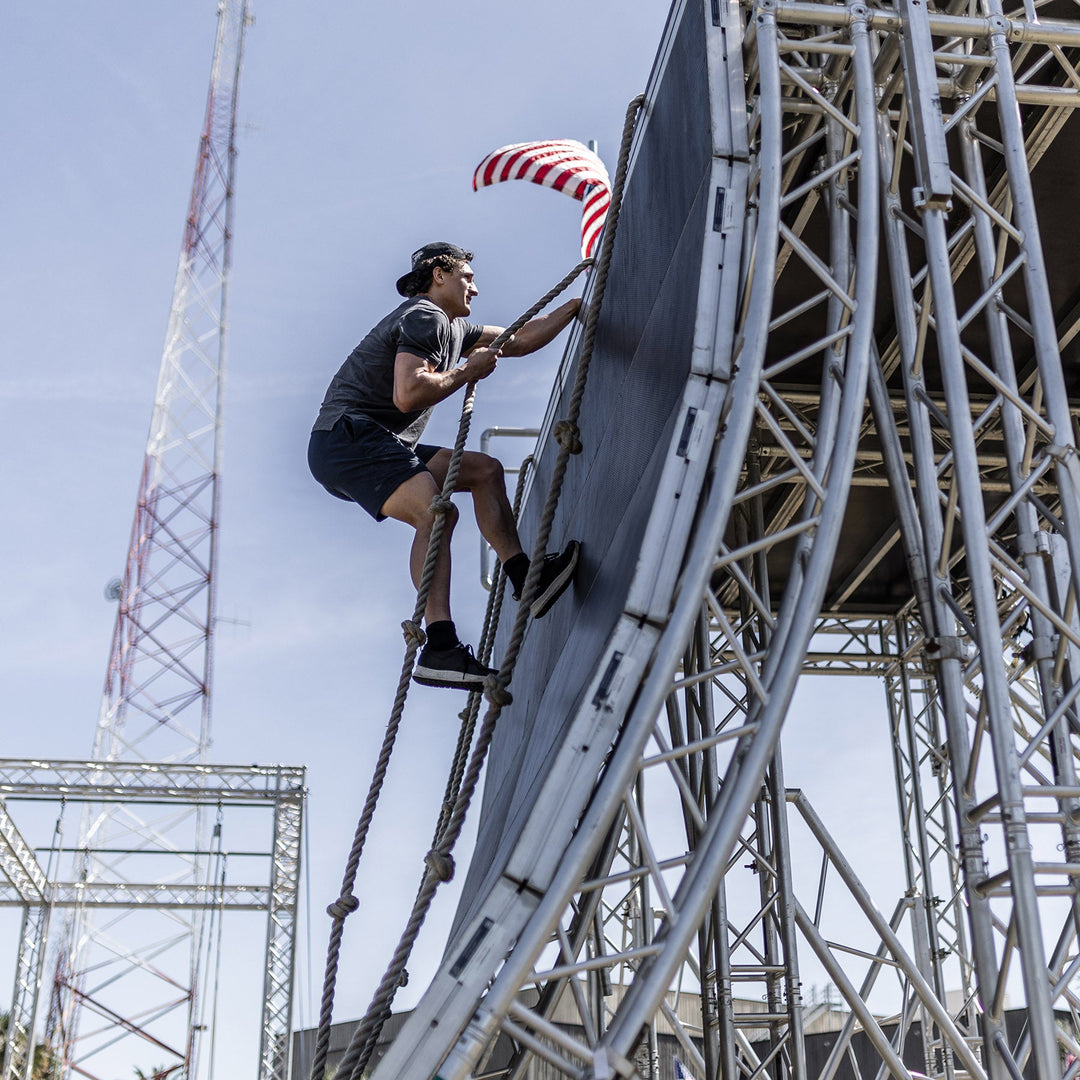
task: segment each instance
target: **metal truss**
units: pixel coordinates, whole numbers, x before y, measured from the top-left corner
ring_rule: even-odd
[[[255,911],[266,910],[272,892],[267,885],[233,884],[223,886],[218,883],[180,886],[157,882],[87,882],[55,882],[50,889],[50,907],[76,909],[86,906],[139,910],[171,910],[216,908]],[[0,906],[26,906],[16,890],[0,888]]]
[[[227,318],[235,165],[236,105],[245,33],[250,19],[247,0],[223,0],[217,6],[217,27],[207,100],[124,574],[114,588],[118,609],[92,755],[98,761],[205,763],[210,736],[222,388],[227,348]],[[50,1041],[62,1056],[65,1075],[72,1070],[88,1075],[81,1014],[96,1014],[118,1030],[146,1031],[132,1010],[171,1033],[158,1041],[181,1062],[176,1074],[187,1079],[197,1074],[207,927],[198,891],[212,888],[212,818],[203,799],[187,802],[169,797],[134,811],[130,802],[104,793],[101,801],[85,803],[75,874],[83,900],[69,910],[65,946],[58,955],[48,1027]],[[183,851],[167,874],[170,887],[158,895],[161,929],[146,927],[155,891],[146,883],[147,851]],[[113,914],[107,932],[95,913],[104,902],[131,907],[138,915]]]
[[[303,802],[290,800],[276,803],[272,857],[272,868],[265,954],[265,974],[263,996],[263,1019],[260,1040],[258,1077],[262,1080],[286,1080],[291,1046],[293,988],[295,969],[295,952],[299,895],[299,846],[302,829]]]
[[[914,605],[924,638],[917,646],[935,674],[931,703],[941,708],[961,873],[970,937],[960,961],[970,967],[980,1029],[970,1015],[968,1036],[982,1038],[988,1074],[1004,1078],[1031,1061],[1036,1075],[1049,1078],[1061,1069],[1053,1005],[1067,996],[1069,954],[1076,952],[1075,807],[1071,650],[1080,518],[1073,432],[1030,174],[1079,100],[1076,74],[1064,46],[1080,44],[1076,26],[1032,25],[1034,10],[1020,12],[1023,29],[992,1],[984,10],[985,25],[957,38],[915,4],[906,9],[903,78],[882,104],[881,155],[887,173],[885,235],[897,336],[882,349],[883,367],[904,390],[917,525],[904,536],[911,565],[925,584]],[[1003,1019],[1006,990],[1016,968],[1030,1024],[1020,1042],[1010,1046]],[[947,115],[938,102],[940,71],[961,89]],[[927,380],[938,379],[945,399],[944,410],[928,401]],[[958,922],[947,902],[936,923],[945,936]],[[918,185],[907,192],[900,181],[909,163]],[[1008,41],[1026,33],[1032,38],[1012,51]],[[947,803],[941,798],[932,803],[939,823]],[[1056,911],[1052,895],[1062,897],[1067,914]],[[911,788],[927,779],[915,768]]]
[[[22,1080],[31,1076],[35,1043],[34,1033],[38,1002],[42,979],[51,906],[39,901],[24,904],[16,966],[12,1004],[8,1014],[8,1023],[4,1051],[4,1080]]]
[[[675,4],[672,18],[700,6],[715,78],[729,96],[713,116],[745,117],[746,179],[739,268],[726,261],[715,291],[725,298],[737,273],[730,362],[712,371],[727,384],[710,465],[684,553],[663,616],[647,611],[658,638],[630,693],[611,703],[621,720],[569,842],[544,880],[520,878],[537,893],[525,915],[506,905],[451,957],[375,1073],[377,1080],[426,1074],[449,1080],[483,1075],[497,1035],[509,1037],[516,1055],[501,1076],[522,1080],[535,1062],[554,1075],[579,1078],[658,1077],[669,1039],[698,1080],[809,1080],[799,959],[812,956],[839,990],[851,1015],[817,1080],[831,1080],[861,1030],[887,1075],[910,1080],[903,1040],[918,1026],[927,1077],[1060,1078],[1065,1051],[1077,1055],[1075,978],[1080,971],[1080,783],[1077,776],[1080,680],[1080,470],[1060,352],[1080,331],[1080,306],[1050,293],[1032,176],[1080,102],[1080,27],[1037,0],[1006,11],[998,0],[887,6],[757,0],[751,4]],[[799,675],[871,675],[881,680],[892,745],[907,888],[886,919],[804,794],[787,789],[778,738]],[[1006,994],[1028,1019],[1019,1036],[1005,1027]],[[792,850],[819,860],[815,878],[796,877]],[[740,1012],[745,998],[762,1000],[764,1011]],[[889,1025],[872,1002],[891,1001]],[[857,507],[876,507],[867,529]],[[559,777],[564,799],[577,779]]]
[[[95,802],[141,800],[152,801],[156,798],[178,798],[212,804],[263,805],[282,791],[290,791],[297,785],[300,769],[289,766],[234,766],[226,764],[182,764],[174,762],[154,762],[39,760],[0,759],[0,797],[29,799],[62,797]]]
[[[68,761],[0,761],[0,834],[1,906],[20,906],[23,916],[5,1058],[4,1080],[28,1080],[35,1044],[34,1032],[51,917],[56,909],[76,910],[91,920],[95,913],[112,912],[100,940],[130,964],[143,965],[158,961],[141,955],[113,928],[130,913],[150,912],[157,921],[171,916],[184,923],[212,912],[217,919],[229,912],[267,912],[267,924],[258,1080],[284,1079],[290,1030],[303,807],[306,795],[304,769],[284,766],[218,766],[147,762],[132,764]],[[31,804],[97,803],[107,798],[134,808],[167,803],[179,814],[199,806],[219,807],[219,833],[223,830],[221,812],[255,809],[273,815],[270,843],[244,852],[266,870],[235,881],[223,872],[207,883],[155,881],[61,879],[52,867],[59,864],[59,830],[48,846],[51,863],[44,868],[14,823],[13,814]],[[184,1047],[169,1042],[152,1002],[125,1013],[109,1007],[100,994],[85,993],[80,1004],[101,1023],[86,1054],[91,1057],[129,1036],[183,1061]],[[185,853],[144,846],[138,854],[183,870],[187,860]],[[85,1063],[71,1066],[84,1075],[93,1075]]]
[[[958,856],[957,827],[952,806],[948,752],[932,673],[923,667],[921,650],[908,648],[911,634],[903,621],[886,630],[897,650],[898,662],[885,681],[902,831],[907,896],[921,909],[918,913],[926,944],[921,957],[922,970],[943,1002],[950,990],[963,1002],[955,1019],[973,1036],[979,1027],[966,907],[963,894],[963,868]],[[925,1070],[929,1076],[953,1075],[951,1055],[937,1037],[932,1022],[923,1017]]]

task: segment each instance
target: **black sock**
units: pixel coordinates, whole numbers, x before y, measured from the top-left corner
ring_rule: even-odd
[[[503,565],[503,569],[512,584],[517,595],[521,594],[529,571],[530,561],[527,554],[521,552],[506,561]]]
[[[458,642],[455,625],[452,620],[443,620],[428,624],[426,629],[428,642],[434,650],[441,651],[452,649]]]

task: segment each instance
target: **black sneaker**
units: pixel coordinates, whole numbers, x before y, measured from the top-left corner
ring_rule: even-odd
[[[436,650],[427,644],[421,652],[413,674],[413,680],[421,685],[452,688],[481,689],[487,676],[497,674],[496,670],[484,666],[473,656],[472,647],[459,643],[450,649]]]
[[[531,614],[536,619],[543,617],[571,583],[578,562],[581,546],[580,541],[572,540],[561,554],[548,554],[542,564],[537,594],[530,607]],[[515,594],[515,600],[520,598]]]

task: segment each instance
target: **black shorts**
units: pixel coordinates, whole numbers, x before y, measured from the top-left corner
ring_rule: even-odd
[[[330,431],[313,431],[309,440],[308,463],[312,475],[331,494],[344,500],[356,502],[379,522],[387,516],[381,512],[382,506],[398,487],[413,476],[426,471],[426,463],[442,448],[419,443],[413,448],[407,447],[392,433],[374,421],[364,417],[341,417]]]

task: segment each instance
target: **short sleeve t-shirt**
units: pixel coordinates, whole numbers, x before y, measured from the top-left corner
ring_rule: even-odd
[[[324,399],[313,430],[330,430],[342,416],[366,416],[385,427],[410,447],[418,442],[433,408],[403,413],[393,403],[394,358],[402,350],[432,362],[438,372],[449,370],[474,346],[481,336],[483,328],[460,318],[451,320],[439,306],[423,295],[407,300],[378,323],[351,353],[332,380]]]

